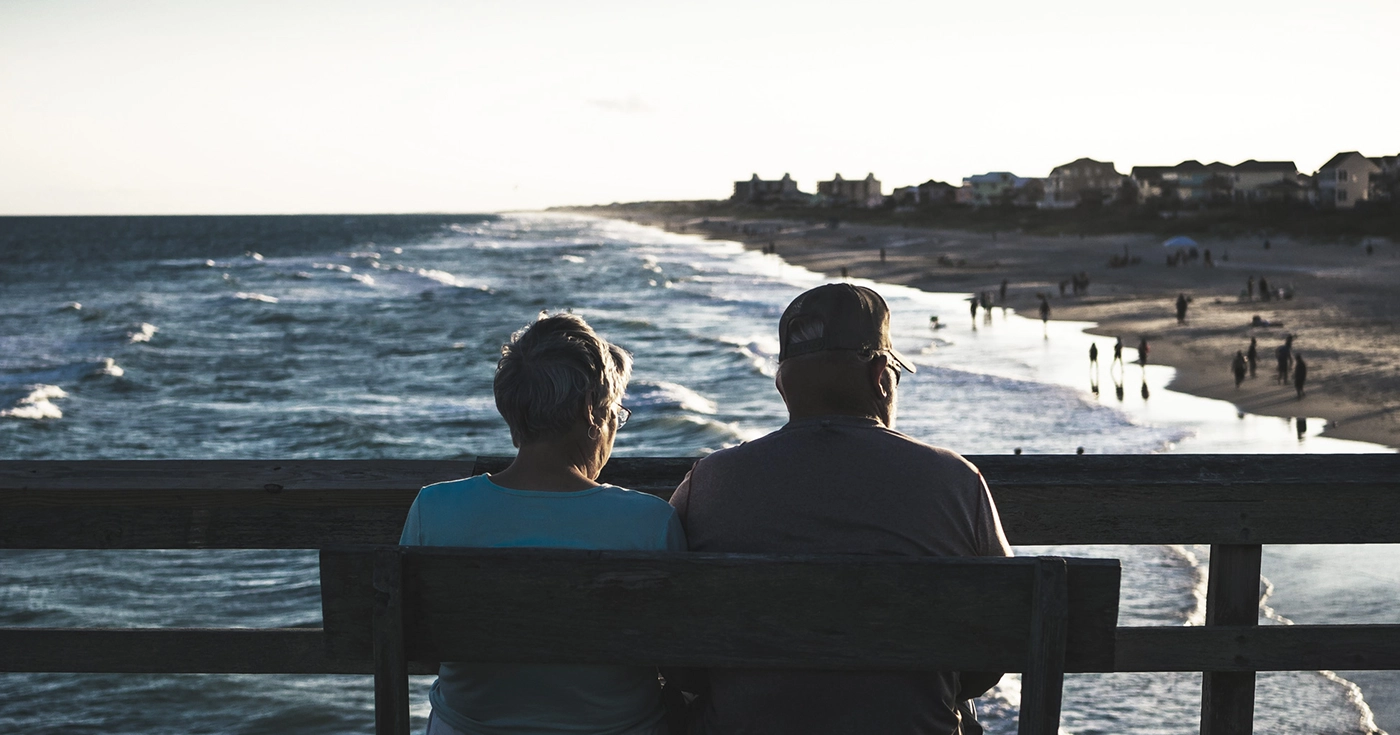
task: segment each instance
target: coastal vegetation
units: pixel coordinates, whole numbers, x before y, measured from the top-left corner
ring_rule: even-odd
[[[890,225],[987,232],[1017,232],[1036,235],[1193,234],[1228,237],[1282,234],[1338,240],[1384,237],[1400,240],[1400,202],[1361,202],[1353,209],[1321,209],[1299,202],[1273,202],[1188,209],[1151,201],[1140,204],[1123,202],[1087,203],[1072,208],[1046,209],[1008,204],[980,207],[952,203],[914,208],[817,207],[790,203],[756,204],[719,200],[633,202],[559,209],[608,216],[648,215],[665,217],[724,218],[743,220],[792,220],[806,223]]]

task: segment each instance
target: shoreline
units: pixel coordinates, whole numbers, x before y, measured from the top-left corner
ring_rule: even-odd
[[[1285,418],[1308,416],[1326,420],[1325,436],[1400,448],[1400,336],[1393,317],[1400,309],[1400,246],[1378,240],[1371,255],[1358,245],[1323,244],[1276,235],[1265,250],[1261,238],[1197,238],[1202,248],[1213,250],[1214,267],[1205,267],[1202,260],[1168,267],[1160,238],[1154,235],[1041,236],[1013,233],[985,233],[898,226],[807,223],[790,220],[702,219],[630,207],[625,212],[593,207],[585,212],[677,232],[740,242],[749,249],[773,248],[786,261],[838,279],[844,275],[943,293],[991,291],[994,301],[1033,319],[1043,294],[1051,307],[1051,319],[1097,323],[1088,334],[1121,338],[1133,355],[1140,337],[1149,339],[1149,362],[1176,368],[1171,390],[1231,402],[1240,412]],[[1294,350],[1308,361],[1309,371],[1303,399],[1298,399],[1293,386],[1276,384],[1274,351],[1287,333],[1295,335]],[[1252,336],[1258,339],[1257,375],[1235,389],[1229,366],[1235,350],[1245,350]],[[1248,277],[1265,278],[1294,292],[1290,300],[1243,297]],[[1063,297],[1059,287],[1077,273],[1089,274],[1087,293],[1076,296],[1067,282]],[[1180,292],[1190,300],[1186,323],[1178,326],[1173,303]],[[1137,264],[1109,267],[1110,256],[1138,257]],[[1008,282],[1005,303],[998,296],[1003,278]],[[1256,313],[1270,326],[1250,326]]]

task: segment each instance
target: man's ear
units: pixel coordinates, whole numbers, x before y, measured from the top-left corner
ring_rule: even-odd
[[[894,378],[889,374],[889,357],[884,354],[878,354],[868,362],[868,376],[873,393],[882,399],[887,398],[893,393],[894,386],[893,382]]]

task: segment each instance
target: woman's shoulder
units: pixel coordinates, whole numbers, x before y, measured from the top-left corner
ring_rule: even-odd
[[[601,501],[613,505],[624,507],[639,513],[654,514],[667,518],[673,510],[672,506],[665,500],[657,496],[646,493],[608,484],[599,485],[596,495]]]
[[[470,477],[439,482],[427,485],[421,488],[417,496],[417,502],[432,502],[450,498],[460,498],[464,496],[488,490],[490,485],[486,475],[478,475]]]

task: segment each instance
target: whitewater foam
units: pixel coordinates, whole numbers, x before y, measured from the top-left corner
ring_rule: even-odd
[[[0,417],[34,420],[53,419],[59,419],[63,418],[63,413],[51,400],[66,398],[68,394],[58,386],[39,384],[27,386],[29,392],[18,400],[9,408],[0,410]]]
[[[140,343],[149,342],[156,332],[159,331],[157,327],[148,323],[141,323],[136,330],[128,333],[128,340],[132,343]]]
[[[273,304],[279,303],[279,298],[255,292],[236,292],[233,296],[235,299]]]
[[[673,408],[700,414],[713,415],[718,411],[717,403],[680,384],[666,381],[636,381],[629,386],[624,399],[630,408],[655,409]]]

